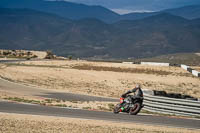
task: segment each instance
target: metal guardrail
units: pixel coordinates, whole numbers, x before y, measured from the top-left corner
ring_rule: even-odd
[[[196,101],[181,99],[170,98],[158,96],[155,96],[151,94],[147,93],[144,90],[144,109],[148,111],[160,113],[176,115],[191,116],[196,116],[200,117],[200,101]]]

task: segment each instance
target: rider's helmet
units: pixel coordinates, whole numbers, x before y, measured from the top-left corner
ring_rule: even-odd
[[[141,89],[141,85],[140,84],[136,84],[135,88],[139,89],[140,87]]]

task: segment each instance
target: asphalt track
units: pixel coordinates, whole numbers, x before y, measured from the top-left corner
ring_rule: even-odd
[[[0,112],[12,113],[25,114],[37,115],[52,116],[62,117],[81,118],[88,119],[103,120],[107,120],[117,122],[123,122],[140,123],[154,125],[158,125],[174,127],[181,127],[193,129],[200,129],[200,120],[188,119],[173,118],[160,116],[140,115],[135,116],[131,116],[127,114],[114,114],[110,112],[93,111],[85,110],[74,109],[64,108],[52,107],[36,105],[26,104],[13,103],[4,101],[0,101]]]
[[[39,105],[23,104],[13,102],[1,101],[0,102],[0,112],[12,113],[25,114],[37,115],[52,116],[63,117],[80,118],[89,119],[102,120],[106,120],[118,122],[125,122],[138,123],[154,125],[158,125],[174,127],[181,127],[193,129],[200,129],[200,120],[194,119],[175,118],[169,117],[160,116],[144,115],[140,114],[136,116],[131,116],[127,114],[123,113],[124,114],[114,114],[110,112],[93,111],[76,109],[67,108],[51,107]],[[69,93],[58,92],[51,90],[40,89],[36,87],[27,86],[14,83],[1,79],[0,80],[0,91],[13,92],[17,94],[18,93],[22,93],[25,95],[31,95],[35,96],[53,98],[66,100],[73,101],[116,101],[117,99],[106,98],[102,97],[89,96],[85,95],[81,95]]]

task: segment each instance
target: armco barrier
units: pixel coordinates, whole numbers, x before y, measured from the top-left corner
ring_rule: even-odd
[[[151,94],[154,94],[150,91],[145,91],[144,89],[144,109],[153,112],[169,114],[177,115],[188,116],[199,116],[200,118],[200,101],[194,101],[182,99],[169,98],[165,97],[155,96]]]

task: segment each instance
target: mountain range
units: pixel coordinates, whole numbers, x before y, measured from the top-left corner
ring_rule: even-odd
[[[134,58],[149,57],[166,54],[185,52],[196,52],[200,51],[200,19],[194,19],[190,20],[179,16],[164,12],[151,16],[135,20],[123,20],[110,24],[95,18],[85,18],[76,20],[67,18],[59,15],[28,9],[18,9],[0,8],[0,48],[3,49],[51,50],[55,53],[63,56],[72,55],[78,57],[88,57],[111,58]]]
[[[152,12],[136,13],[131,13],[123,15],[122,16],[121,20],[135,20],[156,15],[163,13],[169,13],[173,15],[182,17],[188,19],[195,19],[200,18],[200,5],[189,5],[191,6],[186,6],[178,8],[170,9],[163,10],[156,12]]]
[[[67,18],[75,20],[86,18],[94,18],[99,19],[106,22],[112,22],[117,21],[117,20],[120,16],[120,15],[108,9],[101,6],[91,6],[69,2],[63,1],[55,1],[37,0],[0,0],[0,7],[5,8],[25,8],[32,9],[44,12],[51,13]]]
[[[57,1],[37,0],[0,0],[0,7],[5,8],[26,8],[40,11],[55,14],[68,19],[77,20],[85,18],[94,18],[98,19],[107,23],[114,23],[120,20],[133,20],[140,19],[151,16],[163,13],[168,13],[188,19],[193,19],[200,18],[200,5],[195,5],[187,6],[179,8],[163,10],[158,12],[144,13],[133,13],[122,15],[120,15],[104,7],[100,6],[90,6],[83,4],[79,4],[70,2],[62,1]]]

